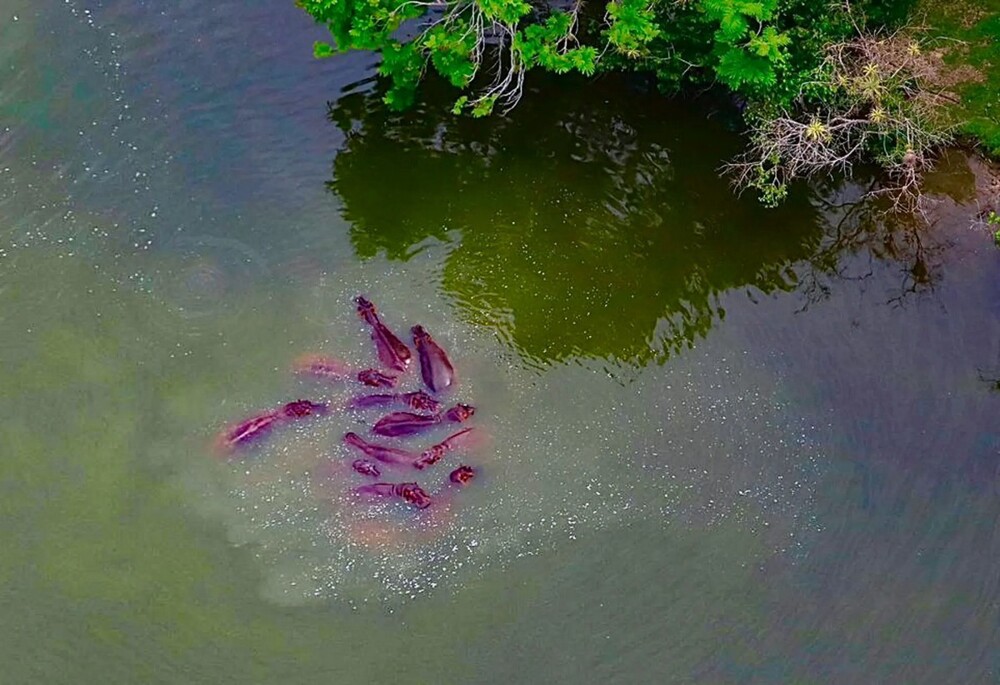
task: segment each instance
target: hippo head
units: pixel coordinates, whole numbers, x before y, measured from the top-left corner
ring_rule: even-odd
[[[366,459],[356,459],[352,464],[352,469],[356,472],[362,475],[377,477],[381,475],[380,469],[378,467],[375,463]]]
[[[357,307],[358,314],[363,318],[366,319],[375,315],[375,308],[373,303],[362,296],[358,296],[355,300]]]
[[[450,482],[463,486],[472,481],[476,474],[475,469],[466,465],[461,465],[451,472],[449,476]]]
[[[327,408],[326,404],[314,403],[308,400],[298,400],[284,405],[282,412],[287,418],[299,418],[317,414],[321,414],[326,412]]]
[[[410,407],[419,411],[426,411],[435,412],[440,409],[441,403],[436,400],[425,392],[418,391],[411,394],[408,399]]]
[[[465,404],[459,403],[447,410],[446,415],[445,414],[447,420],[460,423],[466,421],[474,415],[475,411],[475,407]]]
[[[411,328],[411,333],[413,338],[414,344],[419,346],[420,344],[429,339],[429,335],[423,327],[419,325],[416,325]]]
[[[401,483],[395,486],[396,494],[408,503],[420,509],[428,507],[431,503],[431,497],[416,483],[410,483]]]

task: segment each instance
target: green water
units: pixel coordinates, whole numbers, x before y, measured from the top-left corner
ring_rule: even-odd
[[[380,108],[364,55],[314,63],[308,48],[319,34],[292,5],[18,4],[0,19],[0,57],[9,77],[0,88],[0,630],[1,682],[9,683],[468,683],[991,682],[1000,674],[997,410],[1000,406],[1000,254],[970,221],[983,169],[954,154],[932,176],[929,224],[885,217],[879,204],[860,200],[865,180],[799,187],[777,212],[734,197],[716,170],[740,145],[724,104],[669,102],[636,84],[606,79],[590,87],[549,85],[528,95],[510,120],[453,120],[434,84],[414,113],[392,116]],[[434,524],[391,507],[359,508],[345,492],[361,479],[329,468],[348,458],[338,439],[374,416],[339,413],[277,431],[242,460],[219,460],[210,445],[224,425],[298,397],[342,402],[346,388],[295,377],[290,365],[306,351],[337,355],[358,366],[374,363],[373,351],[350,301],[367,293],[397,332],[421,322],[451,351],[461,382],[455,398],[473,403],[490,445],[462,457],[482,474]],[[385,525],[395,542],[380,546],[365,534]]]
[[[346,97],[330,114],[353,134],[335,160],[330,188],[343,198],[353,246],[362,258],[380,253],[402,261],[425,239],[455,241],[442,272],[442,287],[455,296],[467,319],[497,329],[526,357],[542,361],[564,361],[577,357],[615,358],[641,363],[660,358],[707,332],[722,313],[714,296],[729,289],[754,285],[766,292],[793,287],[784,272],[793,261],[809,256],[821,238],[820,217],[801,193],[779,212],[768,212],[752,202],[739,202],[717,176],[717,165],[737,150],[738,139],[720,123],[704,124],[707,106],[686,108],[617,84],[602,84],[601,92],[549,84],[552,91],[529,98],[511,121],[489,126],[448,118],[444,107],[427,106],[401,117],[387,115],[376,98]],[[393,188],[393,202],[385,202],[385,187]]]

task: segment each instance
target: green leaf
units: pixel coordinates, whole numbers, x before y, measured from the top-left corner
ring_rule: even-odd
[[[516,26],[523,17],[532,11],[531,5],[523,0],[475,0],[483,14],[488,19],[512,26]]]
[[[718,78],[724,83],[734,90],[741,90],[744,86],[759,87],[771,86],[777,81],[774,69],[769,60],[749,53],[740,48],[732,48],[727,50],[721,55],[716,71]]]
[[[646,54],[649,44],[661,34],[656,22],[656,17],[651,7],[643,0],[613,0],[606,5],[609,27],[605,34],[607,41],[621,53],[633,57]]]
[[[783,61],[785,57],[782,48],[790,44],[791,40],[787,34],[779,33],[773,26],[767,26],[759,36],[754,36],[749,42],[748,47],[753,53],[761,57],[764,57],[775,63]]]
[[[315,58],[326,58],[331,56],[336,53],[334,49],[330,44],[316,40],[313,47],[313,53]]]
[[[492,111],[495,105],[497,98],[494,96],[489,96],[478,99],[473,105],[471,113],[473,117],[480,118],[489,115]]]
[[[471,57],[475,46],[476,34],[470,30],[466,22],[460,19],[453,22],[447,27],[439,25],[430,31],[422,46],[429,53],[436,71],[456,87],[464,87],[469,84],[475,74],[477,66]]]

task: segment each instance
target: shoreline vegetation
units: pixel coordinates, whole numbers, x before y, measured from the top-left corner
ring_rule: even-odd
[[[949,93],[943,108],[944,124],[955,132],[955,144],[982,156],[985,164],[977,190],[978,210],[972,225],[984,229],[1000,248],[1000,125],[1000,0],[918,0],[912,15],[925,35],[933,37],[938,45],[942,64],[949,75]]]
[[[835,173],[849,174],[855,164],[875,163],[885,171],[873,194],[886,198],[891,211],[921,211],[923,176],[943,150],[954,145],[973,148],[987,158],[1000,159],[1000,0],[615,0],[592,4],[579,0],[297,0],[297,4],[331,32],[332,42],[316,42],[313,53],[320,58],[351,50],[378,52],[386,107],[402,110],[414,104],[421,81],[432,70],[455,88],[454,115],[500,116],[517,106],[532,70],[589,76],[604,72],[627,71],[650,74],[664,93],[681,93],[710,88],[724,88],[740,109],[748,132],[746,150],[723,167],[738,192],[753,191],[766,206],[779,205],[792,181]],[[1000,212],[1000,188],[987,183],[980,201],[983,224]]]

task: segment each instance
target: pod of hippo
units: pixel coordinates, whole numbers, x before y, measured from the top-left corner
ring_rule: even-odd
[[[448,423],[465,423],[475,414],[475,407],[459,403],[445,410],[437,396],[455,387],[455,370],[445,351],[421,325],[411,328],[413,343],[418,355],[421,379],[430,394],[422,390],[355,397],[346,405],[347,409],[399,408],[411,411],[395,411],[376,420],[371,430],[376,436],[403,437],[417,435]],[[358,370],[337,359],[314,354],[303,355],[292,365],[296,373],[337,382],[353,382],[373,388],[394,388],[405,379],[412,362],[412,352],[381,320],[373,303],[359,295],[356,299],[358,316],[370,327],[377,357],[381,367]],[[342,443],[364,455],[351,463],[352,472],[366,478],[381,479],[384,469],[412,469],[424,471],[432,467],[446,455],[470,446],[478,429],[467,427],[424,449],[412,450],[374,443],[353,432],[346,433]],[[247,418],[224,430],[215,441],[216,448],[228,456],[260,440],[281,424],[330,413],[330,404],[300,399]],[[427,509],[435,500],[416,482],[379,481],[354,487],[352,491],[357,496],[396,499],[418,509]],[[476,471],[472,466],[461,464],[443,480],[443,488],[463,487],[474,479]]]

